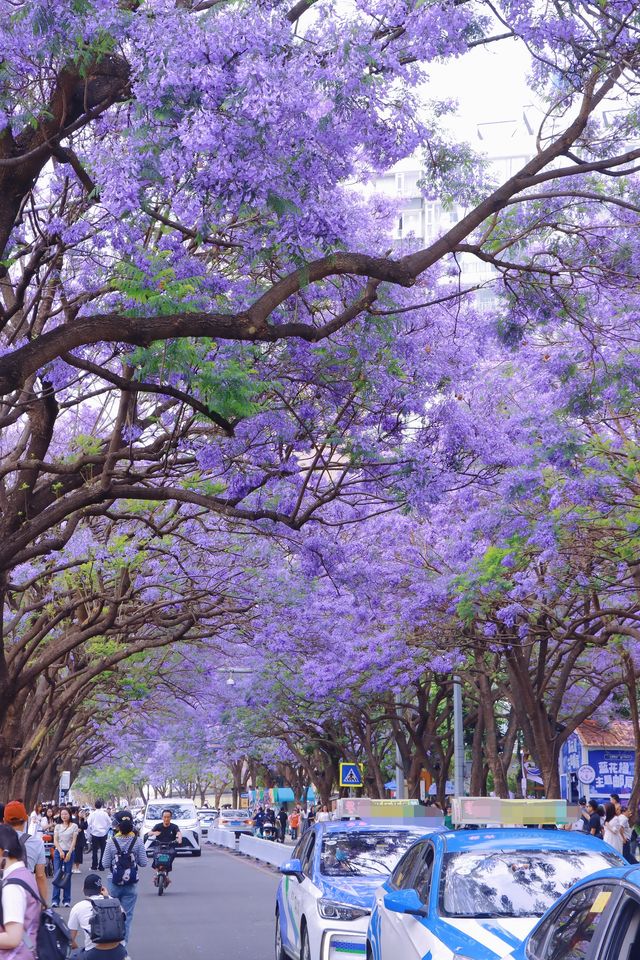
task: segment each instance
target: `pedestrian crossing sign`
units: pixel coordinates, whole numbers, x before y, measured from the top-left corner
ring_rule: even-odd
[[[363,765],[355,762],[340,762],[340,776],[339,783],[340,787],[363,787]]]

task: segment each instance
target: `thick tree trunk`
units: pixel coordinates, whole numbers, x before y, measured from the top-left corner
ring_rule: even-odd
[[[630,824],[639,824],[638,809],[640,801],[640,764],[638,760],[640,756],[640,713],[638,705],[638,690],[636,670],[631,657],[625,653],[623,659],[625,666],[625,681],[628,695],[630,714],[633,727],[634,745],[636,760],[634,771],[634,779],[627,812]]]
[[[108,55],[88,67],[85,77],[81,75],[77,67],[70,64],[59,72],[47,110],[34,125],[27,126],[14,139],[8,126],[0,135],[0,157],[5,158],[26,157],[19,165],[0,168],[0,251],[4,251],[22,204],[39,175],[51,158],[54,150],[64,137],[64,129],[85,116],[89,122],[92,110],[104,108],[122,98],[128,88],[129,67],[120,57]]]
[[[470,789],[471,796],[486,796],[486,783],[485,760],[483,748],[484,732],[484,708],[481,700],[479,700],[478,707],[477,718],[473,733],[472,748],[472,759]]]

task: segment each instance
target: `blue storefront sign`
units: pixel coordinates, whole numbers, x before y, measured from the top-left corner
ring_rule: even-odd
[[[617,793],[623,798],[629,798],[633,785],[634,776],[635,754],[633,750],[628,748],[606,748],[585,747],[577,734],[573,733],[563,745],[560,754],[560,770],[561,796],[571,802],[577,802],[579,796],[585,795],[591,798],[602,800],[607,799],[611,793]],[[587,770],[593,779],[587,778]],[[593,768],[593,773],[587,769]]]
[[[566,752],[566,770],[569,772],[577,771],[582,764],[582,753],[580,741],[576,734],[572,734],[565,744]]]
[[[577,734],[573,733],[561,747],[560,758],[560,774],[561,796],[571,802],[576,802],[582,790],[578,783],[577,771],[583,763],[583,748]]]
[[[633,786],[635,754],[633,750],[623,749],[610,749],[604,750],[588,748],[588,763],[595,769],[596,776],[590,790],[591,796],[599,799],[607,797],[612,793],[617,793],[622,797],[629,797]]]

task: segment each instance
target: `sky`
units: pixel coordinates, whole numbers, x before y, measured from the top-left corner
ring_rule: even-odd
[[[526,76],[529,64],[529,58],[522,44],[512,40],[503,40],[485,47],[479,47],[469,52],[462,58],[431,70],[433,80],[439,90],[459,99],[461,116],[472,123],[492,121],[517,115],[525,104],[531,103],[532,96],[526,85]]]

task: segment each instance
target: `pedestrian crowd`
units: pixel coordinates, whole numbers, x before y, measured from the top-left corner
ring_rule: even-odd
[[[333,818],[328,805],[324,804],[318,812],[313,804],[307,809],[297,803],[289,813],[286,803],[282,803],[277,813],[270,805],[259,805],[253,815],[254,835],[284,843],[288,837],[294,842],[317,822],[329,821]]]
[[[22,800],[12,800],[4,805],[0,802],[0,960],[63,960],[69,955],[76,960],[129,960],[127,948],[137,896],[138,871],[149,863],[144,844],[135,831],[132,812],[122,809],[115,813],[100,800],[96,800],[93,811],[74,806],[37,803],[29,815]],[[72,874],[79,873],[84,856],[91,851],[91,871],[83,879],[83,898],[72,907],[66,922],[54,909],[71,908]],[[49,879],[52,890],[49,898]]]
[[[623,808],[620,797],[617,793],[613,793],[604,805],[595,800],[586,801],[585,797],[580,798],[580,815],[574,823],[568,826],[569,829],[582,831],[605,841],[619,853],[630,863],[636,863],[639,846],[638,831],[640,831],[640,823],[637,818],[633,818],[630,811]]]

